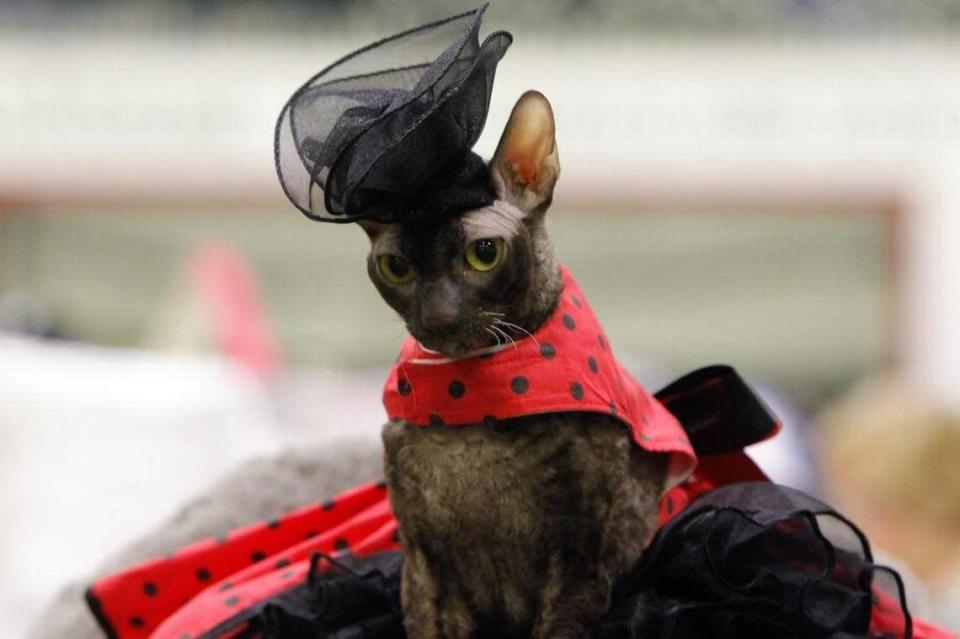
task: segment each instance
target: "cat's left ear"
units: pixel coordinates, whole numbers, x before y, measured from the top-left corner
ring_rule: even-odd
[[[383,231],[387,225],[386,223],[365,219],[357,220],[357,223],[365,232],[372,243]]]
[[[527,91],[520,98],[514,107],[490,165],[493,183],[497,197],[508,202],[527,214],[544,212],[551,202],[554,189],[560,170],[555,134],[554,116],[549,102],[544,95],[536,91]]]

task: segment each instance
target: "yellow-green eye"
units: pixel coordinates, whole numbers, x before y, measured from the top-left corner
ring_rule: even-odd
[[[395,255],[383,255],[377,258],[377,262],[378,268],[382,276],[389,282],[395,284],[402,284],[410,282],[414,277],[415,274],[413,268],[405,258]]]
[[[502,259],[504,252],[504,240],[501,238],[490,238],[473,241],[468,247],[465,255],[467,263],[472,269],[482,272],[490,271],[499,264]]]

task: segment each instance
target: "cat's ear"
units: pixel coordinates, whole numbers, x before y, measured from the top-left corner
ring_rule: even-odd
[[[357,221],[357,223],[365,232],[372,243],[382,232],[388,225],[385,223],[367,219]]]
[[[490,165],[493,184],[497,197],[512,204],[525,213],[544,212],[552,199],[554,187],[559,176],[560,169],[555,134],[555,122],[550,104],[543,94],[531,90],[523,94],[515,105]]]

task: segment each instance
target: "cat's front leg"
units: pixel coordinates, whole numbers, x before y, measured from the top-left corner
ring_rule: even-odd
[[[445,590],[430,569],[428,560],[420,548],[408,544],[404,551],[404,563],[402,572],[401,601],[404,614],[404,625],[409,639],[470,639],[475,631],[475,623],[468,607],[462,599],[456,596],[449,590]]]
[[[531,635],[531,639],[588,639],[593,636],[597,623],[609,606],[612,580],[604,574],[601,566],[570,565],[558,551],[551,557],[546,583],[542,593],[541,606]]]

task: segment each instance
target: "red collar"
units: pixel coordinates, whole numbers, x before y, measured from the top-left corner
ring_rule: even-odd
[[[425,349],[412,337],[406,338],[397,362],[391,370],[384,389],[383,400],[389,419],[401,419],[415,425],[440,424],[456,426],[551,412],[586,411],[612,415],[628,426],[636,443],[648,451],[671,454],[668,489],[685,478],[696,464],[696,457],[686,434],[674,416],[629,375],[614,355],[605,334],[576,282],[565,267],[561,267],[564,289],[556,310],[534,335],[518,339],[515,345],[504,345],[454,360]]]

